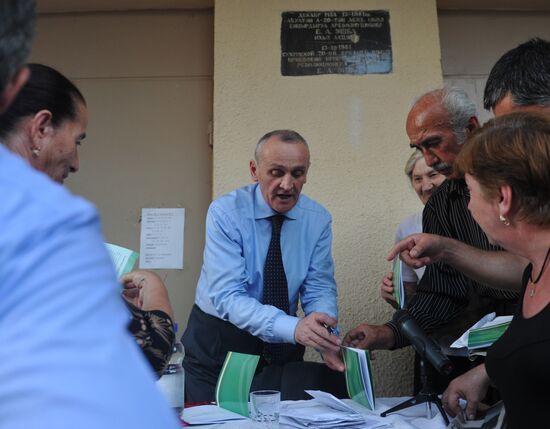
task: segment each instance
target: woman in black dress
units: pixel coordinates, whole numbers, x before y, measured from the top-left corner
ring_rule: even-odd
[[[443,396],[444,407],[452,416],[460,411],[459,398],[467,400],[466,418],[474,418],[478,404],[484,397],[490,383],[494,384],[504,399],[508,422],[507,429],[548,427],[548,405],[550,401],[550,293],[550,165],[550,117],[532,113],[515,113],[490,121],[466,143],[457,160],[458,168],[464,172],[471,196],[469,210],[492,242],[524,258],[526,267],[523,278],[523,293],[519,308],[506,332],[488,351],[486,362],[451,382]]]

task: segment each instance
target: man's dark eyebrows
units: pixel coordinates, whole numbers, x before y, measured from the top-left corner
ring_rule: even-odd
[[[433,145],[439,144],[442,140],[440,136],[433,136],[427,138],[416,145],[410,145],[413,147],[429,147]]]

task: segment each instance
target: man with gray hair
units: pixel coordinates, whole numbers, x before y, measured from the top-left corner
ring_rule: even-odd
[[[468,209],[469,195],[464,179],[457,176],[451,167],[469,133],[478,127],[475,106],[468,98],[465,92],[457,88],[444,88],[431,91],[421,96],[413,106],[407,117],[406,128],[411,147],[422,151],[427,164],[447,177],[446,181],[437,189],[428,201],[423,212],[423,231],[452,238],[486,250],[499,250],[496,246],[491,245],[486,236],[470,214]],[[468,327],[485,314],[495,311],[501,314],[510,312],[517,300],[517,293],[492,289],[474,281],[442,262],[428,266],[422,279],[418,285],[416,294],[406,308],[425,331],[444,343],[454,340]],[[363,348],[376,349],[394,349],[408,345],[398,326],[392,321],[380,326],[363,324],[351,330],[344,339],[344,343]],[[449,379],[443,379],[433,387],[442,392]],[[459,373],[464,371],[466,368],[458,368]]]
[[[129,315],[121,298],[113,266],[105,247],[97,212],[87,201],[75,197],[0,144],[0,223],[2,227],[0,240],[0,428],[5,429],[71,428],[77,426],[84,429],[153,428],[178,428],[178,421],[154,385],[154,376],[128,331]],[[0,112],[5,110],[29,76],[29,70],[23,65],[31,47],[35,16],[34,0],[0,0]]]
[[[489,75],[484,92],[484,107],[493,112],[495,117],[515,112],[527,112],[532,111],[550,115],[550,41],[537,38],[533,38],[508,51],[495,63]],[[387,257],[391,259],[401,252],[401,258],[408,264],[416,268],[439,261],[446,263],[479,282],[501,289],[521,290],[523,272],[527,263],[525,259],[505,251],[489,252],[446,237],[424,234],[414,234],[404,239],[393,247]],[[508,221],[503,217],[503,223]]]

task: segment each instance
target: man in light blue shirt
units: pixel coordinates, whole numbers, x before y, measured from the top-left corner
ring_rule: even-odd
[[[32,168],[20,157],[10,152],[0,144],[0,426],[4,429],[78,428],[83,429],[124,429],[177,428],[180,424],[154,385],[154,375],[127,329],[129,314],[122,300],[112,264],[105,247],[96,210],[85,200],[71,196],[68,191]],[[23,64],[30,48],[34,24],[35,5],[33,0],[1,0],[0,5],[0,113],[5,109],[28,77],[29,71]]]
[[[328,331],[337,326],[337,298],[331,247],[332,238],[330,213],[320,205],[301,193],[310,164],[308,144],[298,133],[288,130],[277,130],[264,135],[257,144],[254,160],[250,160],[250,172],[255,183],[233,191],[215,200],[209,207],[206,224],[206,239],[203,265],[197,288],[195,302],[183,340],[185,346],[186,392],[188,402],[214,400],[214,388],[227,350],[262,355],[253,388],[275,388],[282,391],[282,397],[303,396],[303,388],[318,388],[314,381],[307,385],[286,389],[288,375],[284,366],[291,362],[302,362],[304,346],[310,346],[322,351],[327,364],[337,370],[342,371],[341,362],[333,357],[339,350],[340,339]],[[280,237],[280,248],[288,292],[283,289],[287,309],[265,300],[266,287],[264,271],[272,234],[272,218],[276,215],[283,215]],[[273,344],[284,344],[280,359],[272,360],[266,351]],[[328,367],[312,369],[312,378],[327,377]],[[295,316],[299,301],[306,316],[302,318]]]

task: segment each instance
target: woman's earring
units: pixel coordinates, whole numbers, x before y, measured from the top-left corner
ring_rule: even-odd
[[[36,148],[31,150],[32,154],[32,155],[34,158],[38,158],[40,154],[40,149]]]
[[[504,217],[503,215],[499,215],[499,219],[505,226],[509,226],[510,224],[509,220]]]

